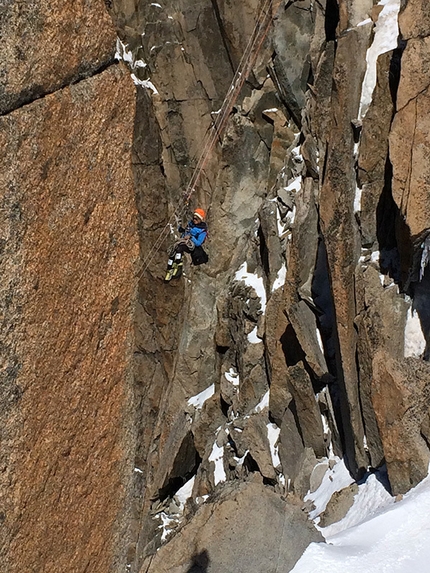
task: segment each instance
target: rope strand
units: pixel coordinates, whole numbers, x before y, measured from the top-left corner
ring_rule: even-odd
[[[182,219],[208,160],[218,138],[221,140],[230,114],[243,86],[255,63],[259,52],[272,22],[272,13],[276,13],[282,0],[265,0],[257,18],[256,24],[234,75],[228,91],[216,119],[208,131],[205,137],[202,150],[184,195],[184,205],[178,214],[174,213],[163,228],[141,264],[140,268],[137,272],[138,282],[150,264],[167,236],[176,217]]]

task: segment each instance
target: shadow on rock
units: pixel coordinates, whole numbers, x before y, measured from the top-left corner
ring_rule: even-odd
[[[209,561],[209,557],[208,552],[205,550],[198,554],[193,557],[192,562],[190,567],[187,571],[187,573],[207,573],[208,569]]]

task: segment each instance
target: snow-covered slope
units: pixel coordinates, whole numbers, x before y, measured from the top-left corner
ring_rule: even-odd
[[[312,543],[290,573],[361,573],[365,571],[369,573],[428,573],[430,565],[430,477],[426,478],[399,501],[388,495],[375,476],[370,476],[366,483],[360,486],[353,506],[343,520],[331,526],[321,530],[326,538],[327,543]]]

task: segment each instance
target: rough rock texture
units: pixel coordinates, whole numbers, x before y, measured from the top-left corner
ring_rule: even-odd
[[[127,546],[119,541],[129,534],[135,428],[132,378],[133,322],[136,287],[134,280],[138,254],[135,195],[131,162],[135,109],[135,90],[125,66],[116,64],[99,71],[112,58],[114,31],[102,2],[70,4],[57,2],[49,5],[33,2],[23,4],[11,3],[2,7],[2,30],[9,38],[2,45],[3,75],[2,111],[21,106],[0,117],[2,158],[0,185],[1,211],[1,397],[0,510],[1,514],[0,557],[3,571],[106,571],[125,567]],[[79,76],[97,74],[57,90]]]
[[[310,541],[321,541],[322,537],[307,521],[304,514],[298,507],[286,503],[277,495],[260,484],[251,482],[232,488],[227,488],[221,498],[215,501],[209,501],[197,510],[190,523],[183,528],[173,540],[144,565],[143,570],[149,573],[161,573],[166,572],[185,573],[191,570],[202,570],[210,573],[230,571],[243,572],[255,571],[258,562],[258,570],[288,573]],[[253,516],[252,526],[248,520],[249,514]]]
[[[405,493],[427,475],[430,456],[428,445],[428,422],[430,391],[429,365],[412,358],[402,363],[389,357],[386,353],[378,352],[374,359],[374,378],[372,382],[372,395],[376,416],[380,430],[391,484],[394,495]]]
[[[2,561],[5,571],[56,569],[82,571],[89,566],[94,571],[107,571],[122,553],[117,542],[128,528],[126,519],[131,471],[130,446],[133,442],[132,377],[131,360],[133,348],[132,312],[135,289],[132,280],[137,254],[134,199],[130,154],[135,93],[123,68],[118,66],[0,118],[2,145],[6,151],[2,171],[2,216],[8,219],[2,276],[4,343],[7,352],[2,389],[2,425],[5,439],[2,443],[2,488]]]
[[[426,394],[430,345],[428,179],[429,12],[424,0],[402,2],[399,18],[401,41],[397,45],[394,19],[392,44],[378,59],[372,99],[362,106],[367,52],[386,13],[371,0],[281,1],[246,82],[208,149],[207,138],[247,46],[263,2],[214,0],[153,3],[133,0],[101,0],[70,5],[7,2],[0,18],[8,41],[3,43],[2,149],[6,149],[1,192],[2,375],[0,417],[3,430],[0,481],[3,561],[10,570],[145,571],[233,570],[232,532],[243,569],[258,571],[292,567],[300,553],[288,545],[283,516],[296,514],[308,490],[319,486],[322,471],[343,457],[354,479],[386,464],[393,491],[405,491],[425,474],[429,455],[430,423]],[[193,268],[186,259],[184,278],[165,284],[163,278],[168,248],[177,237],[175,215],[185,223],[197,205],[207,210],[209,264]],[[208,152],[188,202],[183,196],[203,149]],[[254,552],[268,542],[264,529],[282,558],[273,565],[268,552]],[[112,64],[116,26],[118,55],[130,68]],[[291,526],[297,535],[303,529],[303,515]],[[316,534],[307,528],[304,546]],[[227,515],[232,529],[223,527]]]
[[[0,76],[0,113],[4,113],[69,84],[89,76],[101,70],[113,61],[115,36],[113,26],[102,0],[77,0],[72,4],[66,0],[54,0],[48,3],[37,0],[21,3],[7,0],[1,4],[0,24],[2,35],[7,41],[2,42],[0,49],[0,56],[2,63],[2,72]]]

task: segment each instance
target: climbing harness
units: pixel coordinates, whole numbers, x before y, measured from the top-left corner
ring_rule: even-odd
[[[182,218],[188,207],[189,203],[212,151],[218,139],[221,140],[230,114],[244,84],[255,64],[258,54],[270,28],[274,16],[277,12],[282,0],[265,0],[257,19],[253,32],[240,61],[226,96],[214,122],[206,135],[202,150],[184,195],[184,205],[178,214],[172,215],[162,230],[144,259],[137,273],[139,281],[152,261],[168,234],[176,217]]]

